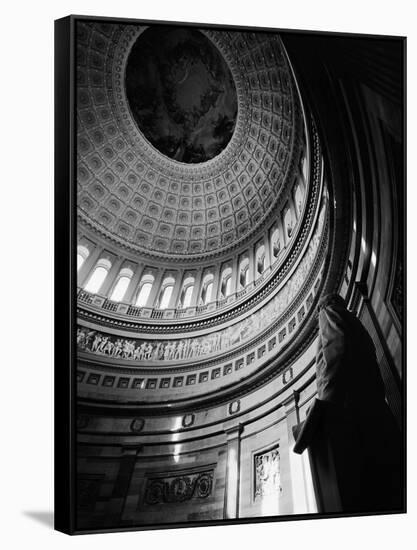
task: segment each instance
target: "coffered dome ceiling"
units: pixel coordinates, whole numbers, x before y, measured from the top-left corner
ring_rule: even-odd
[[[174,28],[83,24],[78,26],[77,74],[78,156],[78,202],[79,222],[122,248],[148,257],[179,258],[197,258],[222,254],[242,245],[264,224],[286,198],[286,192],[293,181],[302,143],[302,118],[294,82],[280,41],[277,35],[207,31]]]

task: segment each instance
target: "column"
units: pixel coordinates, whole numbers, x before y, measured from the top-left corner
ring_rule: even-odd
[[[289,459],[290,463],[292,496],[293,512],[298,514],[305,513],[317,512],[317,508],[314,494],[313,483],[306,450],[302,455],[298,455],[293,452],[295,441],[293,433],[293,427],[300,425],[300,419],[298,406],[299,396],[299,392],[293,390],[293,393],[285,400],[283,404],[286,417],[288,440]]]
[[[153,308],[160,289],[164,273],[162,269],[160,269],[157,273],[150,293],[147,301],[146,306],[148,308]]]
[[[176,276],[175,277],[175,282],[174,286],[167,309],[176,309],[177,307],[179,295],[181,290],[184,276],[184,271],[183,269],[178,271]]]
[[[223,266],[219,265],[214,268],[213,276],[214,276],[213,284],[213,288],[211,298],[211,300],[209,301],[213,302],[218,300],[218,292],[220,283],[221,269],[222,267]]]
[[[254,282],[256,274],[256,260],[254,251],[254,247],[252,246],[249,250],[249,255],[248,253],[249,259],[249,268],[248,285]]]
[[[115,524],[120,524],[126,505],[126,501],[129,495],[130,485],[136,462],[137,456],[143,449],[143,445],[138,445],[131,447],[126,447],[122,448],[119,463],[119,469],[111,497],[112,505],[112,514]]]
[[[145,267],[143,263],[139,263],[130,282],[124,297],[123,302],[131,303],[133,299],[138,286],[140,281]]]
[[[297,211],[295,205],[293,195],[293,191],[292,189],[289,195],[289,200],[290,210],[292,214],[292,220],[295,222],[293,227],[295,227],[295,225],[298,219]]]
[[[90,253],[83,263],[77,275],[77,287],[83,287],[88,279],[90,275],[92,270],[96,264],[100,257],[103,251],[103,246],[96,246]]]
[[[306,191],[306,182],[302,173],[302,171],[300,171],[300,174],[298,180],[300,187],[303,193],[305,199]]]
[[[224,518],[226,519],[239,518],[239,493],[240,471],[240,437],[243,427],[240,423],[236,426],[225,430],[227,438],[227,454],[225,494],[224,511]]]
[[[358,303],[357,311],[357,315],[371,337],[375,346],[377,360],[384,383],[387,402],[397,422],[400,429],[402,429],[402,407],[401,384],[400,378],[390,351],[368,294],[368,289],[365,283],[355,282],[354,287],[355,297],[357,301],[363,303]]]
[[[233,260],[231,267],[232,267],[232,271],[231,290],[231,294],[235,294],[237,292],[238,288],[238,276],[239,262],[239,258],[236,256]]]
[[[191,300],[190,307],[194,307],[198,306],[199,299],[201,294],[201,284],[203,271],[201,268],[195,275],[195,281]]]
[[[272,263],[271,262],[271,247],[269,231],[267,231],[264,237],[265,257],[265,267],[264,271],[271,268]]]
[[[117,278],[121,268],[124,258],[120,257],[114,258],[114,260],[108,274],[103,283],[100,289],[99,294],[107,297],[115,282]]]
[[[290,239],[288,238],[287,231],[285,223],[285,213],[286,209],[284,207],[284,209],[279,219],[280,219],[280,223],[282,228],[282,232],[284,241],[284,247],[287,247]]]

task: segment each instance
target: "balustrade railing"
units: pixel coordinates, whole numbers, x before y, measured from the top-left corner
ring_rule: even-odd
[[[80,288],[77,297],[77,299],[81,302],[89,304],[92,304],[94,296],[88,292]]]
[[[107,300],[103,303],[102,308],[109,311],[116,312],[118,309],[119,304],[118,302],[114,302],[110,300]]]
[[[163,310],[150,307],[139,307],[128,303],[112,301],[105,296],[97,294],[92,294],[81,288],[78,289],[77,299],[80,303],[90,305],[111,312],[134,318],[139,318],[157,320],[182,319],[193,316],[198,316],[219,311],[233,303],[241,300],[256,290],[268,279],[271,274],[277,270],[279,262],[275,261],[272,266],[270,266],[255,280],[249,283],[243,288],[224,298],[205,304],[194,306],[188,308],[168,309]]]

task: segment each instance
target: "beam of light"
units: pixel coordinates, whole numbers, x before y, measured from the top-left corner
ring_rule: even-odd
[[[178,463],[178,462],[180,458],[181,445],[180,444],[176,444],[174,448],[174,452],[173,457],[175,462]]]
[[[238,473],[236,452],[235,448],[231,447],[228,452],[227,467],[227,508],[226,512],[227,518],[232,518],[236,517],[236,509],[238,493]]]
[[[262,498],[261,511],[261,516],[270,516],[279,515],[279,493],[274,493],[272,494],[266,495]]]
[[[313,486],[310,463],[306,452],[301,455],[295,454],[291,448],[290,455],[291,480],[293,495],[293,513],[297,514],[306,513],[311,513],[317,511],[316,502],[314,496]]]
[[[306,491],[307,506],[308,512],[313,513],[317,513],[318,511],[316,500],[314,492],[310,460],[308,452],[304,452],[302,456],[303,462],[303,467],[305,483]]]
[[[181,428],[182,422],[182,418],[180,417],[176,417],[174,423],[172,439],[173,443],[174,442],[178,441],[179,437],[179,431],[177,431]],[[176,444],[174,447],[174,452],[173,457],[175,462],[178,463],[180,457],[181,445],[182,444]]]

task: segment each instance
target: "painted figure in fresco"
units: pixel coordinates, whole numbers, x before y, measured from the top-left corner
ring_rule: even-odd
[[[156,345],[155,349],[153,351],[152,359],[154,360],[158,360],[160,357],[161,353],[161,349],[162,349],[164,344],[160,342],[159,341]]]
[[[136,360],[141,360],[142,357],[141,348],[140,346],[137,346],[135,349],[133,356],[133,359]]]
[[[109,339],[109,336],[102,336],[101,341],[99,345],[97,350],[98,352],[103,353],[104,351],[104,349]]]
[[[165,360],[169,360],[171,356],[172,345],[171,342],[167,342],[165,346],[164,353],[164,358]]]
[[[150,342],[146,345],[145,358],[145,359],[150,360],[152,356],[153,350],[153,344],[151,344]]]
[[[184,341],[184,347],[182,357],[183,359],[187,359],[188,357],[189,352],[190,340],[188,339]]]
[[[115,346],[113,352],[113,356],[116,357],[120,357],[121,354],[123,350],[123,343],[121,339],[120,338],[116,340]]]
[[[177,345],[174,356],[174,359],[181,359],[184,347],[184,342],[182,341],[180,341]]]
[[[267,305],[247,318],[234,325],[203,338],[197,338],[153,344],[149,342],[140,343],[119,338],[114,343],[109,337],[81,327],[77,328],[77,344],[80,349],[89,350],[96,353],[104,353],[116,358],[121,357],[133,360],[178,360],[194,358],[211,354],[226,349],[252,337],[269,325],[271,318],[279,316],[293,299],[307,276],[314,261],[319,246],[326,213],[326,204],[323,204],[318,220],[317,226],[309,244],[308,249],[297,269],[284,286]]]
[[[146,343],[142,343],[138,348],[137,353],[137,357],[139,360],[143,360],[144,359],[144,355],[146,350]]]
[[[92,341],[96,334],[96,331],[88,331],[86,337],[85,344],[85,348],[87,349],[91,349]]]
[[[104,346],[103,352],[109,355],[112,355],[112,353],[114,346],[114,344],[109,338],[105,347]]]
[[[102,338],[100,334],[97,334],[94,339],[91,350],[95,352],[98,351],[99,344],[101,343]]]
[[[77,331],[77,345],[82,348],[86,347],[85,346],[85,344],[86,336],[84,330],[80,328],[78,328]]]

